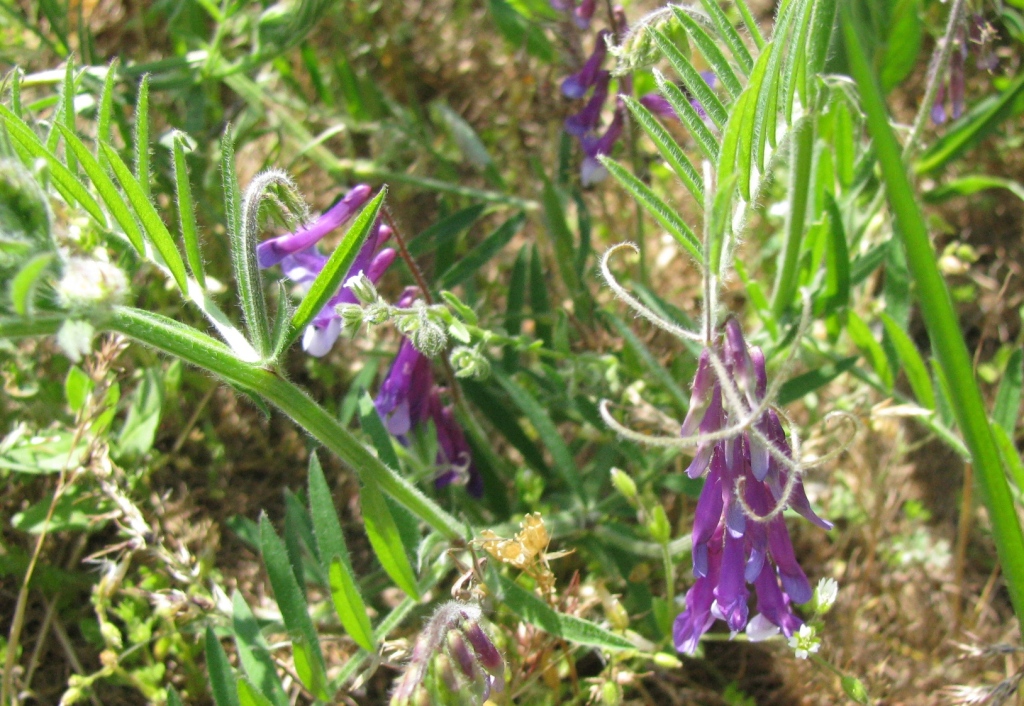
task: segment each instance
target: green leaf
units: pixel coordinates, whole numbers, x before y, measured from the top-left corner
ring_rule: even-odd
[[[179,288],[184,293],[188,293],[187,276],[185,266],[181,256],[169,231],[142,187],[114,149],[108,145],[100,145],[104,152],[128,199],[132,205],[149,238],[161,256]]]
[[[71,411],[75,413],[80,411],[86,399],[94,386],[92,379],[80,368],[74,364],[69,370],[65,382],[65,398]]]
[[[19,154],[25,164],[31,164],[32,160],[41,158],[46,161],[54,185],[65,200],[72,205],[78,202],[101,226],[106,227],[106,216],[98,203],[77,178],[51,151],[47,149],[34,132],[13,112],[0,103],[0,116],[10,135],[15,141],[15,148],[20,147]],[[141,234],[138,238],[139,247],[135,248],[141,252]]]
[[[260,542],[265,567],[286,628],[291,638],[296,671],[303,684],[319,699],[328,700],[324,662],[315,628],[309,615],[306,600],[293,572],[284,543],[277,534],[266,515],[260,516]]]
[[[111,143],[111,122],[113,107],[115,83],[119,69],[120,60],[116,57],[108,64],[101,95],[97,118],[96,155],[102,165],[105,159],[98,145]]]
[[[848,312],[847,327],[847,332],[853,342],[860,350],[882,382],[886,389],[892,390],[894,382],[894,376],[883,348],[875,339],[869,327],[857,313],[852,310]]]
[[[610,631],[592,622],[553,610],[546,602],[505,576],[498,576],[503,605],[527,622],[554,636],[559,637],[573,644],[591,646],[611,651],[628,650],[635,650],[636,646],[626,638]]]
[[[265,360],[272,355],[270,326],[267,317],[266,303],[262,280],[256,257],[256,234],[248,232],[243,220],[243,203],[235,167],[234,134],[230,124],[221,138],[221,172],[226,228],[238,298],[252,346],[261,360]]]
[[[554,47],[540,28],[518,12],[507,0],[489,0],[488,5],[492,16],[501,34],[512,44],[515,49],[525,48],[529,54],[548,64],[555,61],[556,55]]]
[[[42,253],[36,255],[25,264],[11,280],[10,289],[11,302],[15,312],[24,317],[29,315],[32,307],[33,297],[36,287],[44,273],[55,258],[54,253]]]
[[[625,189],[653,216],[694,259],[699,264],[703,263],[700,241],[674,209],[667,204],[646,185],[637,178],[628,170],[612,159],[602,155],[599,160]]]
[[[694,42],[713,72],[733,98],[738,97],[742,91],[742,85],[728,61],[718,47],[717,43],[707,32],[704,27],[695,21],[683,7],[673,5],[670,6],[676,17],[686,30],[689,36]]]
[[[406,594],[415,597],[419,597],[415,575],[404,547],[399,530],[376,480],[368,475],[363,475],[364,482],[360,494],[360,504],[366,532],[375,553],[385,571]]]
[[[580,293],[580,284],[574,264],[575,258],[574,253],[575,249],[573,232],[569,229],[560,195],[546,174],[541,173],[543,186],[542,193],[543,218],[547,233],[551,238],[560,274],[571,296],[576,300]]]
[[[826,208],[829,219],[829,227],[826,232],[825,253],[825,266],[826,270],[825,287],[821,300],[822,304],[821,311],[816,313],[820,316],[834,313],[848,306],[851,283],[849,252],[841,214],[831,193],[826,192]]]
[[[492,258],[512,239],[522,226],[525,221],[525,213],[517,213],[499,226],[476,246],[463,256],[437,279],[439,286],[444,289],[451,289],[471,276]]]
[[[425,229],[410,240],[407,245],[407,250],[413,258],[435,250],[443,244],[452,240],[460,233],[471,226],[482,216],[486,209],[486,204],[477,204],[461,210]]]
[[[167,706],[183,706],[181,700],[179,696],[173,687],[168,687],[167,700]]]
[[[953,179],[938,187],[924,193],[923,197],[925,201],[935,203],[959,196],[970,196],[980,191],[999,188],[1006,189],[1024,202],[1024,185],[1012,179],[987,175],[969,175]]]
[[[376,651],[371,624],[352,569],[348,550],[330,490],[315,452],[311,455],[308,475],[310,510],[322,565],[327,573],[333,603],[341,624],[352,639],[360,646],[370,652]]]
[[[543,405],[534,398],[531,394],[502,372],[495,369],[492,374],[514,403],[530,422],[551,455],[555,471],[559,474],[569,490],[578,496],[582,493],[582,479],[572,453]]]
[[[1001,457],[1006,468],[1007,474],[1015,486],[1018,496],[1017,502],[1020,503],[1020,495],[1024,493],[1024,464],[1011,436],[1012,432],[1007,432],[1004,427],[997,425],[992,427],[994,437],[999,448]]]
[[[738,62],[744,73],[749,74],[754,64],[753,59],[739,34],[728,19],[719,5],[718,0],[701,0],[702,5],[712,21],[719,34],[727,45],[733,55],[734,59]]]
[[[546,278],[544,265],[541,259],[540,251],[534,243],[531,250],[530,273],[530,305],[534,320],[534,327],[538,338],[544,342],[545,346],[550,348],[553,340],[551,323],[553,319],[548,293],[549,285]]]
[[[799,274],[798,267],[802,240],[804,236],[808,201],[810,195],[814,148],[814,122],[809,118],[802,118],[792,130],[790,145],[790,159],[789,212],[787,216],[784,245],[780,258],[782,262],[779,268],[773,294],[772,307],[773,314],[778,318],[789,308],[796,298]]]
[[[107,208],[132,245],[140,255],[145,255],[145,246],[142,233],[123,196],[117,189],[110,177],[77,136],[61,125],[56,125],[65,139],[65,143],[78,158],[83,168],[93,184]],[[100,150],[106,154],[107,145],[101,145]],[[107,219],[103,218],[100,222],[105,223]]]
[[[690,93],[697,101],[718,128],[722,127],[728,119],[728,113],[716,94],[686,56],[679,50],[670,38],[657,28],[651,28],[651,34],[659,49],[679,76]],[[684,12],[678,11],[677,16],[694,23]]]
[[[199,242],[195,213],[184,149],[184,138],[180,133],[176,133],[173,138],[172,150],[173,154],[176,200],[180,227],[187,261],[191,272],[202,289],[206,288],[205,274]]]
[[[48,493],[41,499],[24,510],[13,515],[10,520],[11,526],[20,531],[35,535],[47,532],[51,534],[64,531],[89,532],[99,530],[108,523],[107,515],[113,508],[112,503],[101,496],[87,492],[78,485],[72,485],[58,497],[51,516],[50,509],[54,493]]]
[[[829,364],[824,365],[816,369],[792,378],[781,385],[778,396],[778,405],[784,406],[800,399],[806,395],[822,387],[853,367],[858,359],[858,356],[851,356]]]
[[[285,346],[291,345],[340,288],[347,273],[374,225],[387,193],[387,187],[382,187],[374,199],[364,207],[347,231],[293,314]]]
[[[241,665],[252,684],[258,685],[260,692],[274,704],[278,706],[287,706],[288,700],[278,675],[276,666],[271,653],[269,645],[261,633],[258,622],[241,594],[235,591],[232,597],[232,625],[236,650]],[[239,688],[240,700],[242,695]]]
[[[718,182],[723,185],[736,171],[738,180],[737,185],[745,201],[751,202],[751,169],[754,132],[763,128],[755,122],[758,98],[768,63],[776,48],[775,43],[769,43],[764,51],[759,57],[747,86],[732,109],[730,116],[723,133],[722,146],[717,160]]]
[[[506,441],[519,451],[528,465],[544,477],[550,475],[551,471],[544,459],[542,451],[530,438],[519,424],[515,416],[506,404],[490,391],[488,387],[471,380],[462,381],[462,388],[466,395],[499,433],[504,437]]]
[[[915,173],[924,174],[935,171],[948,163],[962,152],[977,142],[992,131],[1004,120],[1016,112],[1017,99],[1024,87],[1024,73],[1021,73],[998,97],[994,96],[980,102],[958,121],[952,125],[946,134],[925,151],[914,166]]]
[[[134,137],[135,159],[135,177],[147,201],[151,200],[150,174],[149,159],[149,74],[144,74],[140,83],[135,114],[135,133]]]
[[[52,128],[57,126],[60,120],[64,120],[62,126],[73,132],[75,130],[76,114],[74,104],[77,92],[75,72],[75,62],[73,57],[69,57],[66,62],[65,77],[60,87],[60,101],[61,105],[59,113],[55,118]],[[71,173],[77,177],[77,165],[73,154],[66,154],[67,166]],[[49,145],[51,151],[55,151],[56,145],[55,140],[53,145]],[[51,139],[56,139],[56,133],[51,133]]]
[[[886,332],[896,351],[910,385],[919,404],[926,409],[931,410],[935,408],[935,397],[927,367],[916,346],[904,329],[890,316],[885,312],[880,312],[880,317],[885,327]]]
[[[698,147],[707,159],[717,161],[720,151],[719,141],[690,102],[689,98],[674,83],[670,81],[658,70],[654,68],[653,72],[658,89],[670,104],[683,124],[688,128]]]
[[[922,41],[922,24],[919,16],[920,0],[890,0],[887,21],[887,33],[884,52],[879,63],[880,70],[879,76],[883,90],[888,91],[900,83],[915,67]]]
[[[162,378],[162,371],[152,367],[145,369],[132,397],[127,416],[116,443],[118,459],[138,458],[149,452],[153,445],[160,423],[164,394]]]
[[[703,209],[704,193],[703,179],[679,145],[657,118],[652,115],[648,109],[630,96],[622,95],[621,98],[635,118],[651,139],[666,162],[677,175],[694,198],[694,202]]]
[[[359,399],[358,406],[361,427],[370,437],[378,456],[385,465],[395,469],[400,468],[399,460],[393,445],[393,439],[385,427],[376,409],[375,403],[367,392],[363,391]]]
[[[1021,348],[1017,348],[1012,353],[1007,363],[1006,369],[1000,382],[992,414],[993,421],[1007,432],[1011,436],[1015,433],[1021,401],[1022,389],[1024,381],[1024,352]]]
[[[233,673],[226,654],[211,626],[207,626],[205,633],[205,651],[207,671],[209,675],[211,689],[216,706],[240,706]]]
[[[275,706],[275,704],[260,692],[256,688],[253,684],[243,677],[239,677],[237,683],[237,693],[240,706]]]

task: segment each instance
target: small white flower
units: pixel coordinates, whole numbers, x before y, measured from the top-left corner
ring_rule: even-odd
[[[831,578],[822,578],[816,587],[815,600],[816,611],[821,614],[827,613],[832,607],[836,601],[838,590],[838,584],[836,580]]]
[[[798,633],[794,634],[789,640],[790,647],[794,649],[797,659],[807,659],[810,654],[818,652],[821,644],[820,639],[817,637],[815,628],[805,623],[800,629]]]

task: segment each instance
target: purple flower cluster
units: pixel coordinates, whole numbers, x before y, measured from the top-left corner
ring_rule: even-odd
[[[814,514],[797,471],[779,458],[792,458],[792,451],[777,412],[767,408],[750,426],[733,434],[720,433],[742,425],[738,405],[746,415],[762,409],[767,387],[764,353],[757,347],[747,347],[738,323],[732,318],[726,321],[724,341],[713,353],[724,367],[732,390],[724,390],[710,350],[703,350],[693,382],[690,409],[682,425],[681,436],[709,437],[699,445],[687,472],[692,479],[708,473],[696,509],[693,531],[693,573],[697,580],[686,594],[686,609],[676,619],[673,632],[677,650],[692,655],[700,639],[716,619],[724,621],[733,633],[745,629],[752,639],[762,639],[780,631],[789,638],[803,624],[791,606],[812,599],[812,589],[796,558],[785,521],[776,508],[782,502],[826,531],[833,525]],[[757,615],[748,620],[749,584],[755,588]],[[741,400],[722,399],[738,392]]]
[[[438,489],[452,483],[465,484],[471,496],[480,497],[483,493],[483,480],[473,462],[471,450],[463,432],[455,417],[453,407],[442,405],[440,396],[441,388],[435,384],[430,360],[417,349],[408,338],[403,338],[398,352],[375,400],[375,406],[388,431],[404,444],[408,443],[408,435],[413,429],[426,427],[432,421],[436,433],[438,449],[435,461],[437,468],[435,484]],[[403,307],[411,306],[417,290],[409,289],[403,295],[396,306]]]
[[[561,86],[562,95],[571,100],[580,100],[591,94],[581,109],[567,118],[564,124],[566,132],[579,140],[584,157],[581,167],[581,181],[584,187],[590,186],[604,179],[608,172],[598,159],[602,155],[609,155],[622,134],[625,120],[625,108],[621,100],[616,98],[612,121],[600,132],[602,111],[608,99],[612,77],[610,72],[602,68],[608,52],[608,42],[614,35],[608,30],[602,30],[596,35],[594,49],[580,70],[564,79]],[[668,101],[658,93],[649,93],[640,97],[639,102],[662,120],[679,120]],[[619,78],[617,96],[632,94],[632,77],[628,75]],[[622,32],[627,28],[622,8],[615,8],[616,22]],[[716,76],[710,72],[701,72],[704,78],[713,88]],[[705,117],[704,108],[691,96],[691,103],[701,116]],[[565,3],[558,3],[555,8],[566,10]]]
[[[931,109],[931,121],[938,126],[947,120],[946,103],[947,95],[950,103],[950,117],[955,120],[962,115],[965,105],[965,68],[970,44],[978,46],[977,67],[990,72],[997,66],[998,59],[990,44],[995,31],[981,14],[973,14],[960,28],[953,39],[956,43],[950,56],[948,73],[944,82],[940,84]]]
[[[481,612],[477,605],[453,601],[440,606],[423,630],[415,643],[409,663],[390,700],[391,706],[416,706],[434,703],[469,703],[482,704],[494,693],[501,693],[505,687],[504,659],[480,624]]]
[[[549,0],[552,8],[561,12],[571,12],[574,21],[579,29],[587,29],[589,26],[597,5],[597,0]]]
[[[268,268],[279,264],[286,278],[308,288],[330,259],[320,252],[317,244],[329,233],[350,220],[370,197],[371,188],[364,184],[353,188],[312,223],[293,232],[263,241],[257,247],[257,260],[260,268]],[[356,304],[356,297],[343,286],[328,302],[307,328],[303,337],[303,349],[312,356],[322,357],[331,350],[341,331],[341,319],[334,308],[340,304]],[[362,272],[376,284],[396,257],[396,252],[390,248],[381,248],[391,235],[390,229],[378,220],[357,255],[343,281]]]

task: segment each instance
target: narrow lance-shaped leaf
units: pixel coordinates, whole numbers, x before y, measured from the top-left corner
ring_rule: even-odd
[[[61,87],[61,94],[63,126],[73,133],[75,132],[75,119],[76,115],[74,105],[76,86],[73,57],[68,57],[66,64],[66,75]],[[73,153],[66,153],[67,166],[70,172],[77,176],[78,171],[75,157]]]
[[[349,554],[332,496],[317,455],[311,454],[308,474],[310,513],[323,567],[328,576],[332,599],[338,617],[346,631],[359,646],[373,653],[376,648],[365,604],[359,591],[350,561]]]
[[[415,575],[404,548],[399,530],[376,480],[366,474],[360,493],[360,503],[367,536],[383,568],[401,589],[411,596],[419,597]]]
[[[625,103],[635,118],[651,139],[666,162],[677,175],[694,198],[696,204],[702,208],[704,199],[702,178],[682,149],[657,118],[652,115],[648,109],[630,96],[623,95],[619,98]]]
[[[1015,432],[1024,384],[1024,351],[1020,348],[1016,348],[1010,357],[998,389],[992,415],[993,421],[1004,429],[1011,437]]]
[[[286,628],[291,638],[296,671],[303,684],[319,699],[326,700],[330,697],[326,690],[326,678],[323,658],[316,630],[309,615],[306,601],[292,571],[284,543],[273,528],[267,516],[260,517],[260,542],[265,567]]]
[[[718,158],[720,147],[719,141],[704,122],[704,118],[698,113],[691,103],[689,98],[683,94],[680,88],[670,81],[658,70],[654,69],[653,73],[659,90],[669,103],[683,124],[687,127],[700,149],[708,159],[714,161]]]
[[[780,317],[794,300],[798,284],[798,265],[805,225],[814,153],[814,124],[812,119],[804,118],[794,127],[790,144],[790,199],[783,250],[780,255],[781,263],[773,292],[772,311],[776,317]]]
[[[700,243],[695,234],[672,207],[667,204],[646,185],[638,179],[629,171],[607,156],[599,156],[600,161],[616,179],[673,237],[695,260],[698,264],[703,262]]]
[[[294,342],[306,327],[335,294],[343,283],[344,278],[369,234],[378,216],[388,189],[383,186],[372,201],[365,206],[349,228],[293,314],[286,339],[286,346]]]
[[[129,201],[133,207],[156,250],[162,256],[176,283],[182,292],[188,292],[187,277],[184,262],[167,227],[138,182],[113,148],[104,144],[102,148]]]
[[[735,5],[739,11],[744,25],[759,51],[764,48],[766,41],[754,17],[746,0],[735,0]],[[826,0],[827,3],[833,0]]]
[[[733,26],[719,5],[717,0],[701,0],[702,5],[714,24],[718,32],[745,73],[749,74],[754,64],[753,58],[743,42],[742,38]]]
[[[885,312],[881,312],[880,317],[891,342],[895,348],[909,383],[919,404],[926,409],[931,410],[935,408],[935,398],[928,370],[915,344],[903,328],[899,326],[895,320]]]
[[[259,623],[243,597],[236,591],[232,597],[232,623],[236,652],[241,666],[248,677],[270,701],[278,706],[285,706],[288,702],[287,697],[277,673],[277,669],[268,644],[260,631]]]
[[[184,149],[184,137],[179,133],[175,133],[172,146],[175,178],[176,197],[179,220],[186,257],[189,267],[194,277],[202,289],[206,289],[205,275],[195,216],[194,207]]]
[[[240,706],[275,706],[275,704],[265,696],[249,681],[243,677],[239,677],[237,683],[237,692]]]
[[[111,125],[113,106],[115,83],[120,63],[116,56],[108,66],[101,95],[97,118],[96,156],[101,165],[105,165],[105,158],[99,145],[111,143]]]
[[[262,281],[256,257],[256,233],[248,233],[242,218],[242,201],[234,161],[234,135],[229,125],[221,141],[222,158],[221,166],[227,234],[231,251],[232,262],[239,300],[251,342],[261,359],[267,359],[271,353],[271,333]]]
[[[716,78],[720,80],[733,99],[737,98],[742,91],[742,85],[731,65],[719,48],[716,40],[709,35],[704,27],[692,18],[686,9],[672,4],[671,8],[676,17],[686,30],[690,39],[692,39],[714,73]]]
[[[110,177],[77,136],[59,125],[64,132],[65,144],[75,153],[86,173],[92,181],[102,200],[132,245],[140,255],[145,255],[145,244],[142,232],[125,200]],[[101,149],[109,157],[108,146],[102,144]]]
[[[674,42],[659,29],[653,28],[651,33],[659,49],[680,76],[688,90],[701,106],[709,118],[720,128],[724,125],[728,118],[728,113],[718,97],[705,80],[695,68],[690,61],[676,46]]]
[[[135,176],[141,188],[147,199],[151,198],[150,175],[149,130],[149,74],[144,74],[139,87],[135,117],[135,134],[134,138],[135,156]]]
[[[875,339],[869,327],[855,311],[849,311],[847,325],[847,332],[853,342],[862,352],[875,372],[887,389],[891,390],[894,383],[894,376],[884,351],[880,344]]]
[[[235,678],[226,654],[212,628],[208,626],[205,633],[205,645],[206,665],[215,706],[239,706],[237,691],[235,685]]]

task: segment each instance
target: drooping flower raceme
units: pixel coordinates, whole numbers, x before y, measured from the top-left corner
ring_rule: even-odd
[[[369,199],[372,190],[366,185],[358,185],[308,226],[287,234],[263,241],[257,247],[257,260],[262,269],[280,265],[285,277],[303,287],[309,287],[330,259],[320,252],[317,244],[329,233],[350,220]],[[317,357],[325,356],[333,346],[341,331],[341,319],[336,310],[337,305],[356,302],[355,295],[343,286],[315,317],[304,333],[302,345],[306,352]],[[362,272],[375,284],[397,256],[393,249],[380,247],[390,237],[391,229],[377,220],[343,281]]]
[[[454,408],[441,402],[441,388],[435,384],[430,359],[418,350],[409,338],[403,338],[398,352],[375,400],[375,406],[388,431],[404,444],[408,444],[408,436],[414,429],[423,427],[432,421],[436,434],[438,448],[435,460],[436,469],[435,484],[439,489],[452,483],[465,484],[468,492],[476,498],[483,494],[483,480],[473,462],[472,453],[463,431],[455,417]],[[411,305],[415,296],[415,289],[408,290],[398,302],[399,307],[406,308]]]
[[[763,639],[779,632],[789,637],[801,628],[802,620],[793,612],[792,604],[810,601],[813,590],[797,561],[781,509],[784,503],[824,530],[833,526],[813,513],[797,471],[780,460],[794,457],[778,414],[768,407],[743,430],[727,433],[742,423],[736,412],[755,413],[764,406],[767,383],[764,355],[759,348],[747,346],[737,321],[730,318],[725,325],[724,341],[713,350],[704,349],[693,384],[690,410],[682,425],[681,436],[701,439],[687,474],[694,479],[708,472],[697,504],[693,532],[693,574],[697,579],[686,595],[686,609],[675,619],[674,638],[678,651],[693,654],[700,639],[716,619],[724,621],[733,633],[746,629],[751,639]],[[748,620],[748,602],[751,584],[755,590],[757,615]],[[731,384],[725,390],[721,378],[723,371]],[[740,399],[724,400],[723,396],[739,394]]]

